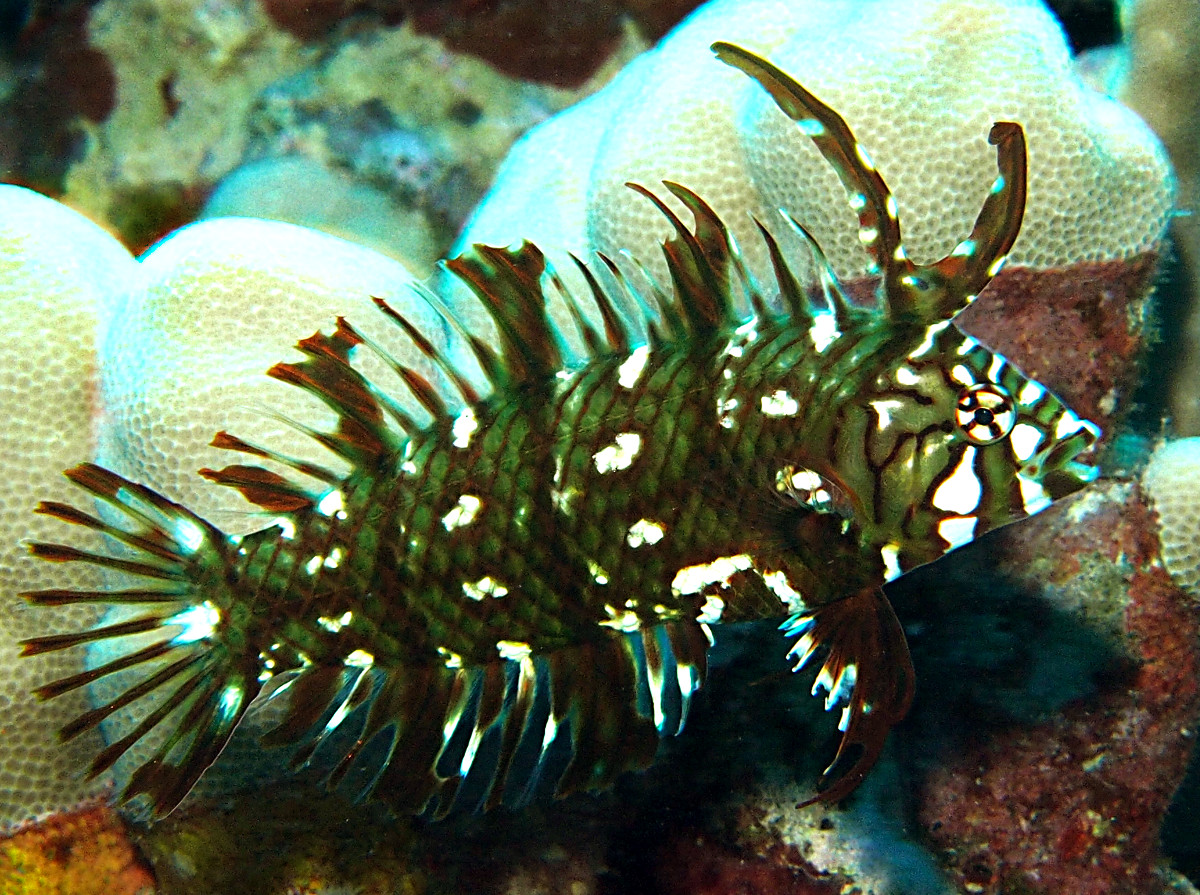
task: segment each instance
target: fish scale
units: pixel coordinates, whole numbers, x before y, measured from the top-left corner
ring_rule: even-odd
[[[1083,487],[1097,472],[1080,461],[1100,430],[951,323],[999,270],[1020,229],[1026,189],[1025,132],[1014,122],[992,126],[999,174],[970,235],[935,265],[915,265],[904,251],[895,201],[842,118],[769,62],[731,44],[717,43],[716,56],[757,80],[822,152],[844,184],[880,282],[875,304],[850,303],[812,234],[784,213],[780,219],[811,251],[819,279],[811,289],[798,283],[770,226],[757,223],[774,268],[771,283],[753,281],[720,217],[699,197],[678,183],[663,187],[692,217],[689,227],[663,197],[632,183],[664,215],[673,232],[663,246],[669,290],[605,257],[575,262],[587,288],[572,292],[535,246],[475,247],[446,266],[473,291],[495,323],[495,347],[443,312],[489,386],[486,396],[394,307],[375,303],[440,370],[448,384],[438,388],[364,338],[345,320],[298,343],[305,360],[271,368],[269,375],[316,395],[338,415],[335,430],[309,433],[351,470],[346,476],[219,432],[213,443],[252,459],[200,474],[240,492],[277,518],[263,531],[235,538],[155,492],[90,463],[66,474],[107,509],[102,516],[50,501],[38,511],[108,535],[118,546],[99,554],[43,542],[30,548],[46,561],[90,563],[133,580],[128,587],[94,591],[46,590],[26,595],[35,604],[96,603],[146,608],[134,621],[24,641],[25,655],[100,643],[116,658],[38,690],[46,699],[115,673],[135,674],[127,689],[65,727],[67,739],[132,706],[141,712],[96,758],[89,773],[101,774],[144,739],[151,757],[132,769],[121,795],[160,816],[179,804],[254,703],[282,699],[282,721],[262,736],[264,746],[290,745],[295,764],[314,764],[352,795],[378,797],[397,810],[443,814],[457,806],[517,805],[548,786],[561,794],[608,785],[620,773],[648,765],[660,736],[678,733],[705,678],[713,624],[747,619],[780,618],[794,668],[818,665],[813,691],[840,713],[841,742],[812,799],[838,800],[862,780],[913,697],[913,673],[903,631],[881,587],[903,573]],[[368,382],[351,361],[372,352],[394,373],[394,382]],[[579,330],[573,343],[550,320],[558,303]],[[431,420],[419,424],[396,396],[406,391]],[[149,647],[120,652],[123,637],[161,636]],[[257,465],[265,458],[290,470],[284,475]],[[586,346],[568,359],[565,344]]]

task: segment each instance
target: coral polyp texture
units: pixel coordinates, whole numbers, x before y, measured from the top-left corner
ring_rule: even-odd
[[[1163,564],[1175,582],[1194,596],[1200,597],[1200,438],[1192,437],[1164,442],[1154,451],[1142,477],[1142,485],[1158,518],[1158,526]]]
[[[85,569],[53,569],[28,557],[22,539],[48,536],[51,528],[30,512],[40,499],[66,499],[68,490],[62,468],[95,451],[92,429],[99,374],[96,347],[105,311],[136,274],[136,262],[114,238],[73,211],[28,190],[0,184],[0,300],[8,327],[0,346],[0,409],[5,421],[0,434],[5,486],[0,493],[0,629],[5,639],[0,654],[0,702],[5,716],[0,731],[0,827],[67,806],[99,791],[81,781],[81,773],[99,741],[91,735],[62,748],[54,740],[67,708],[36,702],[30,690],[47,675],[71,671],[73,661],[51,656],[37,662],[18,662],[14,640],[34,634],[46,623],[15,596],[19,592],[70,580],[73,587],[97,583]],[[87,607],[57,609],[59,623],[88,625],[96,616]],[[83,693],[66,697],[76,711],[87,707]]]
[[[968,232],[976,211],[994,178],[993,156],[983,136],[995,120],[1021,121],[1030,145],[1029,199],[1021,237],[1011,253],[1010,264],[1043,268],[1132,257],[1157,248],[1172,202],[1166,156],[1148,128],[1133,113],[1077,81],[1058,25],[1040,3],[927,0],[907,3],[822,1],[807,3],[721,0],[706,6],[597,95],[529,133],[517,144],[460,242],[506,243],[519,236],[570,249],[628,250],[640,258],[653,258],[652,246],[667,233],[652,211],[622,186],[628,180],[651,185],[665,178],[687,184],[707,199],[731,226],[759,270],[766,259],[753,238],[749,214],[771,223],[783,207],[812,231],[843,278],[865,273],[868,265],[840,184],[805,137],[761,93],[734,72],[706,71],[712,40],[731,40],[768,57],[842,114],[893,187],[914,257],[937,256]],[[575,212],[540,224],[547,197]]]

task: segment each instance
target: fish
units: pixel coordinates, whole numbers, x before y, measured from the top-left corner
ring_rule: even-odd
[[[438,305],[477,370],[453,360],[384,299],[374,304],[440,372],[436,383],[398,361],[344,318],[298,343],[304,360],[274,365],[268,375],[315,395],[338,415],[330,431],[306,429],[342,466],[298,460],[222,431],[212,441],[240,461],[199,474],[239,491],[273,520],[260,531],[236,537],[144,485],[90,462],[65,472],[100,510],[46,500],[37,512],[107,536],[103,550],[40,541],[28,547],[42,561],[86,563],[122,580],[97,589],[45,589],[23,595],[34,605],[101,604],[123,613],[94,627],[23,640],[23,655],[104,645],[108,659],[36,690],[44,699],[113,679],[118,691],[62,728],[66,741],[128,710],[135,718],[97,754],[87,773],[99,776],[129,752],[135,765],[118,797],[161,817],[175,809],[219,755],[252,706],[275,703],[280,717],[260,737],[264,748],[288,746],[293,767],[319,767],[327,782],[400,811],[443,816],[454,808],[517,805],[547,788],[561,795],[609,786],[619,774],[650,765],[662,737],[679,733],[706,678],[714,625],[756,619],[780,622],[782,664],[817,670],[811,692],[838,714],[839,746],[805,804],[844,799],[867,774],[914,697],[914,673],[903,628],[885,595],[884,585],[996,528],[1037,513],[1097,478],[1088,458],[1101,430],[953,322],[1001,269],[1021,227],[1028,180],[1024,129],[1003,120],[989,130],[999,169],[971,232],[937,263],[918,265],[905,252],[895,198],[843,118],[766,59],[726,41],[712,44],[715,57],[757,81],[823,155],[842,181],[879,285],[873,301],[851,301],[811,232],[781,210],[781,223],[811,255],[818,277],[803,284],[771,226],[755,221],[770,261],[770,276],[752,275],[722,219],[695,192],[668,180],[662,186],[693,218],[689,227],[663,194],[629,183],[662,213],[672,232],[662,244],[668,286],[631,258],[573,257],[573,287],[534,244],[473,248],[444,264],[488,310],[497,335],[486,340]],[[395,381],[369,382],[351,361],[364,353],[384,359]],[[404,410],[403,393],[424,408],[429,422]],[[549,309],[566,308],[561,327]]]

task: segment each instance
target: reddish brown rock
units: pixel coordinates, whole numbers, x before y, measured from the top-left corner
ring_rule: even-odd
[[[1200,702],[1197,610],[1194,602],[1173,585],[1158,560],[1152,515],[1133,485],[1106,481],[1024,523],[1005,530],[994,544],[1015,584],[1037,591],[1087,623],[1090,617],[1101,629],[1114,622],[1128,666],[1106,677],[1098,694],[1071,705],[1054,719],[1032,726],[994,730],[931,772],[918,792],[920,821],[959,884],[972,893],[1151,894],[1162,890],[1158,836],[1162,821],[1191,754]]]
[[[420,33],[441,37],[452,50],[478,56],[510,76],[566,87],[580,86],[602,64],[620,40],[622,18],[628,16],[648,40],[656,40],[699,4],[699,0],[606,0],[582,3],[564,3],[553,0],[319,0],[305,3],[294,0],[264,0],[264,7],[275,23],[304,40],[321,38],[340,23],[359,15],[363,20],[393,25],[409,18]]]

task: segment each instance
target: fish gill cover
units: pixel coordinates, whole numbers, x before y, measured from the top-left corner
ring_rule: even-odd
[[[675,233],[662,247],[672,282],[662,287],[643,268],[603,256],[577,264],[588,293],[573,295],[533,244],[505,250],[478,245],[446,266],[482,300],[498,331],[498,352],[444,312],[487,382],[443,356],[402,313],[380,299],[376,305],[446,377],[442,388],[389,355],[346,320],[299,343],[304,361],[276,365],[268,374],[316,395],[338,415],[335,430],[309,433],[352,471],[347,474],[219,432],[215,445],[292,468],[286,476],[251,463],[201,471],[278,516],[273,526],[246,536],[230,536],[184,507],[92,463],[66,474],[106,507],[98,516],[60,502],[43,502],[40,512],[105,534],[119,545],[104,553],[39,542],[31,550],[45,560],[86,563],[129,578],[121,589],[46,589],[26,595],[39,605],[103,604],[141,610],[98,629],[27,639],[26,655],[131,639],[106,663],[39,688],[46,699],[121,673],[133,682],[62,730],[68,739],[133,706],[140,718],[96,756],[89,773],[100,774],[145,738],[153,745],[121,794],[164,815],[183,799],[256,700],[287,699],[285,717],[262,741],[296,746],[293,762],[329,766],[329,779],[404,811],[446,812],[469,790],[472,805],[518,804],[543,785],[562,794],[608,785],[618,773],[650,762],[659,736],[682,730],[690,700],[705,679],[711,624],[754,618],[781,618],[796,670],[816,660],[827,709],[840,709],[841,744],[813,799],[837,800],[861,781],[912,698],[913,676],[905,639],[881,585],[998,526],[1033,514],[1094,478],[1096,470],[1077,462],[1100,431],[951,322],[999,272],[1020,228],[1025,203],[1026,143],[1019,124],[996,122],[987,138],[997,149],[999,173],[970,234],[934,265],[916,265],[904,251],[895,201],[842,118],[769,62],[731,44],[717,43],[717,57],[754,77],[815,144],[841,178],[881,284],[874,306],[850,302],[813,237],[785,213],[781,221],[809,247],[821,278],[817,295],[799,285],[770,222],[757,223],[774,272],[766,284],[749,275],[724,224],[701,198],[677,183],[663,185],[695,218],[690,229],[654,192],[634,184],[669,220]],[[366,380],[349,362],[356,351],[377,354],[433,420],[419,423],[392,396],[394,386]],[[548,301],[566,301],[584,349],[576,353],[546,312]]]

